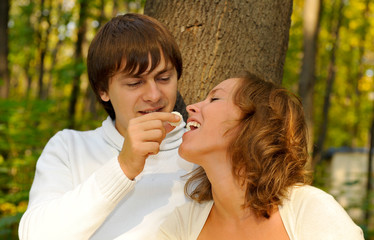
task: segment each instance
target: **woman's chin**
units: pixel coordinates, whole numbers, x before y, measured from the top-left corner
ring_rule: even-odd
[[[178,150],[178,153],[180,156],[181,157],[186,160],[187,160],[186,157],[187,156],[186,153],[181,146],[180,146]]]
[[[196,162],[194,161],[193,160],[193,155],[192,151],[187,151],[189,150],[182,146],[184,144],[182,143],[179,148],[178,151],[179,154],[181,158],[182,158],[187,161],[194,163]]]

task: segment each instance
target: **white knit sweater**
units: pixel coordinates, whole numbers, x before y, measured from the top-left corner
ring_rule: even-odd
[[[113,239],[121,235],[125,239],[150,239],[163,220],[175,207],[183,204],[186,200],[183,190],[184,182],[180,177],[192,169],[192,165],[179,157],[177,152],[184,132],[184,122],[166,136],[161,145],[159,153],[148,158],[143,172],[133,182],[125,176],[118,163],[117,158],[123,144],[124,139],[114,127],[114,122],[108,117],[103,123],[101,127],[91,131],[84,131],[64,130],[56,134],[47,144],[37,163],[35,177],[30,193],[28,208],[21,220],[19,230],[20,239],[55,240],[60,239],[69,240],[80,239]]]

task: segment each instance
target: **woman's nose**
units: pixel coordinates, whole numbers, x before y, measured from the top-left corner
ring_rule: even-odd
[[[199,111],[198,106],[197,108],[197,104],[190,104],[192,105],[188,105],[186,108],[187,111],[190,116],[192,113],[195,113]]]

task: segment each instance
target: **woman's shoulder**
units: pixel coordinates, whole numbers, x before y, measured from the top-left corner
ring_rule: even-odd
[[[326,192],[320,189],[313,186],[307,185],[297,185],[292,187],[291,186],[289,193],[289,198],[293,201],[302,201],[306,199],[304,198],[311,198],[315,200],[320,199],[329,199],[333,200],[334,198],[333,196]]]
[[[181,206],[176,208],[169,217],[175,221],[174,223],[179,223],[183,228],[193,226],[191,225],[195,225],[200,222],[206,223],[205,222],[208,216],[213,205],[213,201],[208,201],[200,203],[199,203],[195,201],[189,201]],[[167,222],[168,218],[165,222]]]
[[[288,229],[292,231],[295,235],[302,239],[317,239],[310,237],[320,235],[326,237],[325,239],[339,239],[337,237],[341,237],[340,239],[363,239],[362,235],[362,231],[353,221],[341,205],[335,200],[333,196],[326,192],[313,186],[303,185],[299,186],[290,187],[288,199],[283,202],[283,206],[280,207],[280,211],[284,224],[288,225]]]
[[[345,216],[345,217],[349,218],[348,214],[347,214],[343,208],[335,199],[332,195],[320,189],[313,186],[305,185],[299,186],[293,186],[290,190],[288,199],[284,201],[284,205],[288,205],[288,208],[292,210],[292,212],[298,216],[309,215],[315,216],[321,214],[320,216],[334,216],[338,213]]]
[[[200,232],[209,214],[213,204],[213,201],[209,201],[201,203],[194,201],[190,201],[175,209],[166,219],[161,226],[159,234],[157,239],[196,239]]]

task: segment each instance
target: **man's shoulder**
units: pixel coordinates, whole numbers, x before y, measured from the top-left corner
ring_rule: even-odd
[[[66,142],[87,141],[94,141],[95,139],[102,138],[102,127],[98,127],[98,128],[90,130],[85,130],[65,129],[61,130],[54,134],[54,135],[49,141],[49,142],[62,141]]]
[[[91,135],[96,134],[101,131],[102,127],[103,126],[100,126],[94,129],[86,130],[67,129],[69,128],[65,129],[64,129],[58,132],[57,134],[67,135],[67,136],[71,135],[76,136],[87,136]]]

